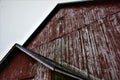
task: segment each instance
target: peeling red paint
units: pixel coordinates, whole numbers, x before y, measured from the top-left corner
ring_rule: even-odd
[[[65,7],[60,10],[48,23],[45,27],[31,43],[28,47],[30,49],[34,51],[59,63],[70,67],[74,69],[74,70],[81,71],[86,75],[96,77],[102,80],[119,80],[120,78],[120,67],[119,69],[120,63],[120,14],[120,4],[106,4],[108,5],[102,4],[104,5],[79,6],[73,7]]]
[[[35,71],[34,67],[35,61],[25,54],[23,53],[19,53],[17,54],[13,57],[12,58],[10,62],[10,64],[9,62],[7,66],[3,66],[6,68],[0,73],[0,80],[20,80],[30,78],[35,76]]]
[[[36,67],[36,73],[37,73],[34,78],[36,80],[51,80],[51,76],[49,75],[51,75],[51,71],[49,69],[42,65],[38,63],[37,62],[35,69]]]

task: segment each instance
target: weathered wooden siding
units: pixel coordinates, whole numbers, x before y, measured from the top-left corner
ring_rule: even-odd
[[[51,80],[51,70],[42,65],[43,64],[37,63],[35,67],[36,71],[36,74],[34,78],[36,80]]]
[[[29,45],[28,48],[44,56],[56,61],[57,62],[63,65],[69,66],[75,70],[83,72],[83,74],[96,77],[102,80],[119,80],[120,78],[120,4],[118,3],[116,4],[108,4],[79,6],[65,7],[59,10],[57,14],[48,22],[45,27],[36,37]],[[41,75],[43,74],[42,72]],[[40,79],[43,80],[45,79]]]
[[[35,69],[34,65],[36,61],[35,62],[32,58],[25,54],[18,51],[16,51],[10,55],[10,57],[11,55],[10,59],[6,60],[4,60],[8,62],[6,64],[8,65],[5,65],[3,70],[2,71],[1,73],[0,71],[0,80],[26,80],[30,78],[34,77],[36,72],[35,73]],[[11,56],[12,54],[14,56]]]

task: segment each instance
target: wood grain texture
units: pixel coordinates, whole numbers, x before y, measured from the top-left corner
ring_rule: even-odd
[[[82,73],[88,76],[88,77],[92,76],[93,77],[99,78],[101,80],[119,80],[120,78],[120,28],[120,4],[108,4],[106,5],[98,5],[70,7],[65,7],[60,10],[48,23],[45,27],[36,37],[31,43],[28,47],[30,49],[46,57],[56,61],[57,62],[63,65],[65,65],[77,71],[84,72]]]

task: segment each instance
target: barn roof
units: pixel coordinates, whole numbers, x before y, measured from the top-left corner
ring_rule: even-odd
[[[27,47],[31,42],[37,35],[38,33],[42,31],[45,26],[52,18],[60,9],[67,7],[71,7],[74,6],[72,7],[77,6],[86,6],[93,5],[97,5],[110,4],[117,3],[120,1],[118,0],[87,0],[85,1],[80,1],[74,2],[64,3],[60,3],[56,5],[56,6],[51,12],[44,20],[32,34],[26,41],[23,45],[25,47]]]
[[[67,67],[62,65],[58,63],[43,56],[29,50],[25,48],[18,44],[15,44],[5,57],[1,60],[0,65],[0,71],[4,68],[5,62],[7,62],[8,59],[9,61],[8,57],[9,59],[12,54],[13,56],[15,52],[18,51],[22,52],[26,54],[35,60],[42,64],[48,68],[53,71],[58,72],[60,73],[68,76],[78,80],[81,79],[88,80],[94,80],[92,78],[90,79],[90,77],[88,78],[89,77],[79,72],[77,72],[69,68],[67,68]]]
[[[67,68],[67,67],[60,64],[41,55],[38,54],[27,49],[24,47],[27,47],[30,43],[37,35],[45,26],[56,13],[62,8],[70,6],[79,5],[85,5],[83,6],[87,5],[94,4],[100,5],[98,4],[103,4],[107,3],[107,0],[103,2],[103,0],[99,1],[90,1],[78,2],[66,3],[58,4],[53,10],[46,18],[38,27],[33,33],[26,41],[23,45],[23,46],[18,45],[20,44],[15,44],[12,48],[7,54],[0,62],[0,72],[4,67],[4,61],[5,61],[10,57],[8,56],[12,55],[11,53],[17,50],[21,50],[19,51],[23,52],[29,56],[42,64],[51,70],[54,71],[58,72],[63,74],[74,78],[77,79],[93,80],[98,80],[98,79],[94,77],[90,77],[90,75],[88,79],[88,76],[80,72],[76,72],[69,68]],[[112,2],[114,1],[109,1],[109,3]],[[116,3],[114,2],[118,0],[116,0],[113,2]]]

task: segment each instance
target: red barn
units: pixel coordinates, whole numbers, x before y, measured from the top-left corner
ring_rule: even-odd
[[[1,80],[5,80],[9,79],[14,80],[28,79],[43,80],[67,80],[65,79],[72,80],[119,80],[120,78],[120,23],[120,5],[119,1],[108,1],[110,2],[104,1],[87,1],[83,2],[79,2],[69,3],[58,4],[54,9],[43,22],[29,38],[25,43],[23,46],[16,44],[15,45],[8,53],[3,59],[0,64],[0,76]]]

